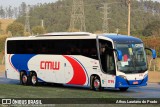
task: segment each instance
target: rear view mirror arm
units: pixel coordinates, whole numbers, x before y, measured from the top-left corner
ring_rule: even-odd
[[[157,57],[156,52],[154,49],[148,48],[144,48],[147,50],[151,51],[152,53],[152,58],[155,59]]]

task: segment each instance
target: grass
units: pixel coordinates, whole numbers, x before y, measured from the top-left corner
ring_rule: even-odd
[[[3,57],[3,56],[0,52],[0,65],[1,65]],[[1,67],[0,69],[1,71]]]
[[[84,99],[90,98],[128,98],[118,94],[120,92],[118,91],[107,91],[97,92],[87,89],[78,88],[64,87],[42,86],[34,87],[30,86],[12,85],[7,84],[4,84],[0,85],[0,98],[86,98]],[[157,104],[121,104],[55,104],[51,106],[54,107],[107,107],[125,107],[123,106],[130,107],[159,107],[159,105]],[[109,99],[105,99],[107,100]]]
[[[0,98],[83,98],[88,99],[86,98],[128,98],[121,95],[120,97],[119,93],[121,92],[117,91],[105,91],[97,92],[87,89],[81,88],[65,87],[59,86],[53,87],[55,86],[49,86],[47,85],[35,87],[29,86],[24,86],[16,84],[15,85],[7,84],[1,84],[0,87]],[[159,105],[157,104],[152,105],[152,104],[116,104],[54,104],[53,107],[89,107],[118,107],[116,106],[121,107],[127,106],[130,107],[159,107]],[[105,99],[107,100],[109,99]]]
[[[82,88],[69,87],[57,86],[47,85],[32,87],[34,86],[24,86],[16,84],[13,85],[9,84],[0,84],[0,98],[85,98],[85,99],[90,98],[125,98],[129,98],[127,97],[122,95],[120,91],[111,91],[107,90],[99,92],[96,92],[88,89]],[[52,106],[55,107],[107,107],[125,107],[123,106],[130,107],[159,107],[159,105],[157,104],[136,104],[56,104]],[[62,99],[58,99],[60,100]],[[105,99],[107,100],[109,99]]]
[[[9,84],[1,84],[0,87],[0,98],[4,98],[8,97],[15,98],[126,98],[123,96],[121,96],[116,93],[120,91],[106,91],[96,92],[89,89],[81,88],[66,87],[60,86],[61,87],[47,86],[39,86],[35,87],[31,86],[13,85]]]
[[[157,83],[160,83],[160,72],[158,72],[150,71],[148,75],[149,75],[149,82],[155,83],[159,82]]]
[[[7,35],[0,35],[0,62],[2,59],[3,54],[4,56],[4,46],[5,48],[4,44],[5,46],[5,41],[7,37]]]
[[[156,58],[156,62],[158,70],[160,71],[160,58]]]

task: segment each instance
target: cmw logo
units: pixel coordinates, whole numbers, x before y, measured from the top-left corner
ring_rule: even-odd
[[[45,70],[59,70],[60,68],[60,62],[54,61],[41,61],[40,64],[40,69]]]

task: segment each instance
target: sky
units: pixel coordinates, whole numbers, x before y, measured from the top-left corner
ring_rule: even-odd
[[[57,1],[58,0],[0,0],[0,7],[1,5],[5,7],[10,5],[14,7],[18,7],[22,2],[24,2],[28,5],[34,5],[40,3],[49,3]]]
[[[49,3],[57,1],[58,0],[0,0],[0,7],[1,5],[5,7],[10,5],[14,7],[18,7],[22,2],[24,2],[29,5],[34,5],[38,3]],[[160,0],[152,0],[155,1],[159,1],[160,3]]]

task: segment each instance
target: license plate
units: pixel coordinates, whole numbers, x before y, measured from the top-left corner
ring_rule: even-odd
[[[136,82],[133,82],[133,84],[138,84],[138,81],[134,81]]]

